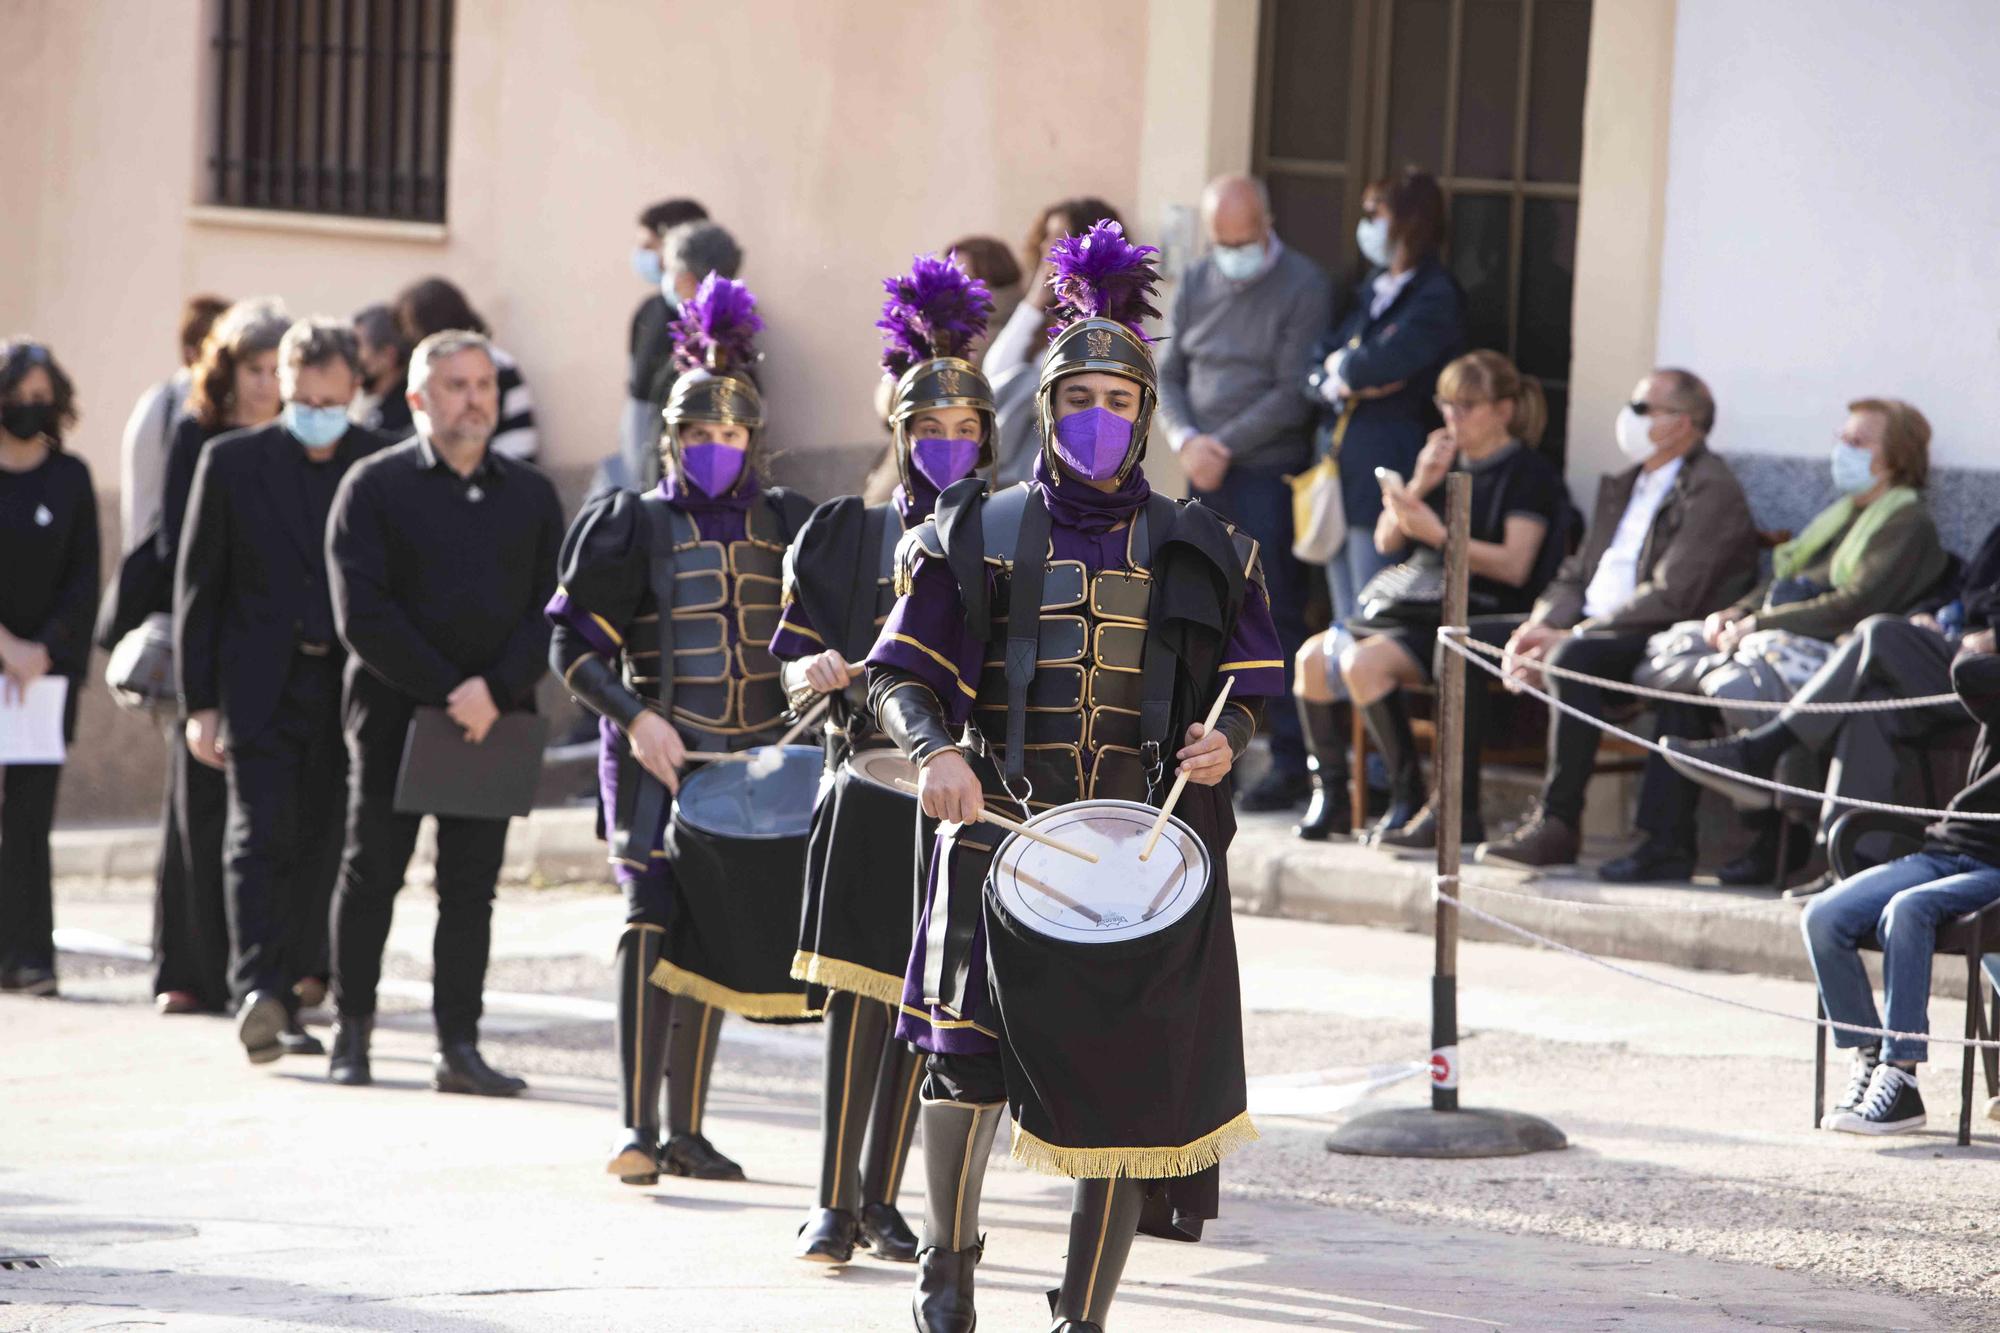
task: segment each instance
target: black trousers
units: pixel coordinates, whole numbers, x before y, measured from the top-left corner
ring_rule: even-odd
[[[1006,1092],[1002,1059],[997,1050],[991,1053],[977,1054],[929,1053],[925,1055],[925,1075],[920,1095],[924,1101],[946,1101],[984,1105],[1006,1101]]]
[[[272,719],[254,738],[229,742],[227,775],[229,806],[225,878],[231,950],[231,989],[237,1002],[255,989],[289,999],[292,984],[303,977],[328,975],[328,912],[342,851],[347,760],[341,729],[339,664],[331,657],[296,654]]]
[[[20,764],[0,770],[0,968],[54,968],[52,866],[49,842],[63,765],[57,764]]]
[[[1548,767],[1541,800],[1544,811],[1575,828],[1580,827],[1588,784],[1602,737],[1600,730],[1555,708],[1549,708]],[[1591,632],[1573,636],[1557,647],[1549,658],[1551,664],[1601,677],[1628,681],[1644,659],[1647,635],[1640,633]],[[1596,718],[1603,715],[1607,692],[1597,686],[1547,676],[1547,689],[1558,699]],[[1693,804],[1688,805],[1690,839]]]
[[[345,1016],[372,1017],[395,897],[403,884],[423,816],[395,811],[394,794],[412,705],[363,673],[357,676],[348,714],[349,796],[347,831],[332,915],[333,991],[338,1011]],[[438,817],[436,887],[439,914],[433,940],[433,1011],[440,1044],[476,1041],[490,944],[491,906],[504,855],[508,820]]]
[[[229,939],[224,884],[223,847],[229,792],[224,774],[193,759],[184,742],[184,725],[177,717],[168,726],[168,782],[162,813],[162,847],[157,877],[153,927],[155,965],[154,994],[180,990],[194,995],[206,1007],[220,1012],[229,1004]]]

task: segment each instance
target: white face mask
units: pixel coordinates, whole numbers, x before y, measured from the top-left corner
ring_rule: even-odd
[[[1380,267],[1388,267],[1392,258],[1389,242],[1389,220],[1385,217],[1365,217],[1357,223],[1356,236],[1358,246],[1362,254],[1370,263]]]
[[[1616,441],[1621,452],[1634,462],[1642,463],[1651,457],[1656,450],[1650,436],[1650,419],[1639,415],[1628,405],[1621,408],[1616,421]]]
[[[1217,268],[1226,279],[1233,282],[1244,282],[1256,276],[1263,266],[1266,256],[1266,248],[1262,242],[1254,242],[1246,245],[1236,246],[1215,245],[1212,252]]]

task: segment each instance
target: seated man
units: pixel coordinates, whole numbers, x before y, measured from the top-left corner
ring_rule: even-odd
[[[1756,534],[1745,496],[1731,468],[1705,444],[1716,412],[1705,382],[1686,370],[1661,368],[1642,380],[1615,425],[1619,448],[1635,466],[1604,478],[1582,548],[1568,559],[1509,644],[1512,675],[1531,679],[1544,661],[1596,676],[1627,680],[1644,658],[1649,635],[1679,621],[1702,617],[1748,589],[1756,563]],[[1477,848],[1477,859],[1536,867],[1569,864],[1578,856],[1583,806],[1600,738],[1598,728],[1551,708],[1547,771],[1541,799],[1533,815],[1509,836]],[[1602,689],[1549,675],[1546,686],[1566,702],[1595,716],[1604,710]]]
[[[1815,898],[1803,912],[1802,927],[1827,1016],[1838,1023],[1910,1033],[1926,1033],[1935,937],[1940,924],[2000,899],[2000,822],[1960,817],[2000,812],[2000,775],[1995,772],[1995,724],[2000,715],[2000,657],[1995,657],[1993,629],[1969,636],[1950,673],[1963,706],[1982,724],[1966,787],[1950,802],[1948,817],[1928,829],[1924,851],[1865,870]],[[1820,1128],[1859,1134],[1907,1133],[1923,1127],[1926,1116],[1914,1073],[1926,1056],[1926,1042],[1913,1038],[1891,1038],[1884,1044],[1875,1036],[1835,1028],[1835,1044],[1854,1051],[1850,1080],[1843,1098],[1823,1120]],[[1856,942],[1873,931],[1884,950],[1886,1025],[1879,1014]]]

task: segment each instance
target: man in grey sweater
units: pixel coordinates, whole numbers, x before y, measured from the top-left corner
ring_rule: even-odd
[[[1159,419],[1197,495],[1259,542],[1288,685],[1297,651],[1303,641],[1304,569],[1292,556],[1291,491],[1284,478],[1305,468],[1311,453],[1312,407],[1298,391],[1315,343],[1333,314],[1329,279],[1308,257],[1284,246],[1272,229],[1267,194],[1261,180],[1227,175],[1209,184],[1202,198],[1202,215],[1210,251],[1187,270],[1174,297],[1169,338],[1159,364]],[[1304,800],[1310,790],[1298,720],[1290,707],[1268,711],[1273,763],[1268,775],[1240,798],[1245,810],[1284,810]]]

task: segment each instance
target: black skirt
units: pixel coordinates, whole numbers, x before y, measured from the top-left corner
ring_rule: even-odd
[[[900,1004],[924,879],[924,860],[936,823],[921,817],[915,796],[887,789],[860,777],[845,763],[836,769],[816,805],[807,844],[803,905],[791,975],[808,983],[815,1008],[823,1005],[825,991],[845,991],[893,1005]]]
[[[736,838],[714,834],[689,824],[676,813],[666,828],[664,848],[675,879],[675,892],[663,952],[651,979],[664,990],[708,1003],[753,1020],[771,1022],[800,1021],[816,1016],[803,983],[790,977],[796,895],[804,870],[806,837]]]

